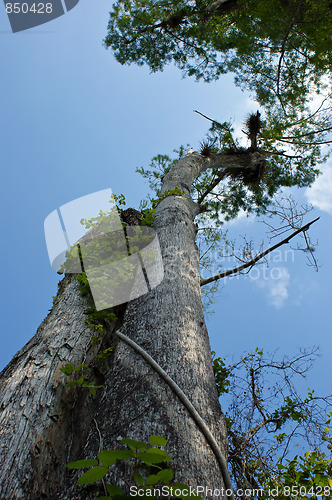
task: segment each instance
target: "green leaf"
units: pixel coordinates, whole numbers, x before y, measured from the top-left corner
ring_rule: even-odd
[[[113,451],[104,451],[98,454],[98,458],[101,463],[106,466],[111,466],[116,462],[117,458],[112,452]]]
[[[157,475],[162,482],[167,482],[171,481],[174,475],[173,470],[171,469],[163,469],[157,473]]]
[[[172,460],[172,459],[168,453],[163,450],[162,450],[158,448],[149,448],[147,451],[147,453],[150,453],[159,455],[164,457],[165,461]]]
[[[133,451],[127,450],[107,450],[98,454],[98,458],[103,465],[110,466],[112,465],[118,460],[126,459],[135,457],[135,453]]]
[[[73,371],[78,372],[82,371],[82,368],[85,368],[89,365],[85,364],[81,364],[76,367],[73,367]]]
[[[134,475],[134,479],[139,486],[143,486],[144,482],[142,475],[137,471],[136,471]]]
[[[68,385],[66,386],[73,387],[77,385],[76,381],[69,381],[65,384]]]
[[[130,439],[124,438],[126,439],[122,439],[121,442],[128,445],[132,450],[145,450],[149,447],[148,446],[145,442],[140,441],[136,441],[132,439]]]
[[[149,439],[149,444],[152,446],[164,446],[167,444],[167,440],[163,437],[158,435],[152,435]]]
[[[68,375],[71,375],[74,368],[74,364],[73,363],[69,363],[67,364],[62,368],[60,368],[60,372],[61,370],[64,374]]]
[[[107,474],[108,470],[106,467],[98,466],[86,471],[77,482],[76,485],[80,485],[92,483],[96,482],[102,478]]]
[[[114,485],[111,485],[107,484],[106,486],[107,492],[108,492],[110,496],[121,495],[122,495],[122,490],[118,487]]]
[[[157,483],[161,479],[157,476],[159,475],[149,475],[146,480],[145,483],[145,485],[153,485]]]
[[[160,463],[165,461],[172,460],[166,452],[166,456],[155,453],[142,452],[138,452],[137,456],[141,460],[148,465],[153,464]]]
[[[67,467],[71,469],[78,469],[88,467],[92,467],[98,465],[98,461],[95,459],[84,459],[76,461],[67,464],[66,467]]]

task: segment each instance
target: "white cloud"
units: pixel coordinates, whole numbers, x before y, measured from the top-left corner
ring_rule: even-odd
[[[290,280],[290,275],[288,271],[285,267],[273,267],[269,268],[265,268],[263,272],[258,277],[259,279],[256,278],[256,283],[258,287],[266,291],[267,298],[269,303],[273,306],[278,309],[282,308],[288,298],[288,288]],[[252,276],[253,280],[255,278]]]
[[[293,303],[297,306],[301,306],[312,302],[312,297],[319,292],[319,286],[316,280],[312,278],[306,278],[305,282],[302,281],[302,278],[299,277],[294,280],[294,294],[292,294],[292,299]]]
[[[322,173],[314,183],[311,188],[307,188],[305,192],[305,196],[310,203],[321,210],[327,212],[332,215],[332,162],[328,162],[325,166]]]
[[[257,218],[255,214],[249,214],[242,209],[241,208],[236,218],[231,220],[227,222],[228,226],[242,225],[242,227],[245,223],[246,225],[251,224],[257,220]]]

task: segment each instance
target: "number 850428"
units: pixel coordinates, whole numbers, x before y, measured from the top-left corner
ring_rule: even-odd
[[[43,14],[47,14],[52,13],[52,7],[53,7],[52,3],[34,3],[30,6],[26,3],[14,2],[16,3],[6,3],[6,12],[10,14],[11,13],[17,14],[21,13],[25,14],[26,13]]]

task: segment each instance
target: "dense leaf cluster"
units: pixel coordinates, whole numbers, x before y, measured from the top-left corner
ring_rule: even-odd
[[[331,2],[326,0],[231,0],[220,2],[216,9],[208,0],[118,0],[111,11],[105,45],[112,48],[118,61],[123,64],[133,63],[146,64],[154,71],[159,71],[172,61],[186,74],[210,81],[227,72],[235,72],[238,83],[254,90],[258,102],[271,106],[280,98],[286,104],[303,102],[311,88],[319,86],[321,77],[332,69],[332,41],[330,35],[332,31]]]
[[[121,442],[129,447],[129,450],[122,449],[108,450],[104,450],[98,454],[98,459],[83,459],[67,464],[68,469],[77,469],[90,468],[80,478],[75,485],[79,486],[94,483],[107,477],[109,484],[104,482],[105,496],[98,496],[98,499],[110,498],[114,500],[121,499],[130,499],[132,496],[127,496],[123,491],[130,491],[133,496],[138,496],[143,499],[152,498],[157,498],[155,492],[162,486],[168,488],[168,491],[176,491],[176,497],[183,500],[192,499],[201,500],[199,496],[190,492],[190,488],[184,484],[173,480],[174,475],[173,471],[169,466],[169,462],[173,460],[168,453],[161,448],[167,444],[167,440],[163,436],[154,435],[149,438],[148,443],[127,438],[121,439]],[[116,466],[120,462],[125,460],[129,464],[130,470],[130,475],[126,478],[120,474]],[[112,483],[116,479],[120,479],[124,487],[120,488]],[[133,487],[136,494],[132,493]]]
[[[221,198],[210,201],[214,213],[230,211],[229,217],[235,217],[239,209],[250,211],[257,207],[264,207],[280,187],[304,187],[312,184],[319,172],[317,165],[326,159],[327,150],[320,147],[330,142],[328,135],[332,129],[331,112],[331,91],[330,80],[332,65],[332,3],[328,0],[229,0],[215,2],[182,0],[118,0],[111,11],[105,45],[113,49],[116,59],[123,64],[147,64],[153,72],[161,70],[172,61],[187,74],[209,81],[218,78],[225,73],[232,72],[238,85],[247,89],[259,104],[262,112],[262,125],[257,144],[259,151],[265,154],[264,175],[255,184],[244,177],[228,177],[228,185],[222,190]],[[213,120],[210,135],[213,152],[240,152],[230,123]],[[157,161],[161,167],[169,160],[160,154]],[[207,150],[206,143],[201,152],[206,156]]]

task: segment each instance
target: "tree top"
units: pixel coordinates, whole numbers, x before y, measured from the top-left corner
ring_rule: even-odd
[[[116,59],[122,64],[135,63],[139,65],[147,64],[153,72],[161,70],[172,61],[186,74],[209,82],[228,72],[236,73],[236,83],[249,89],[262,106],[282,106],[287,113],[294,106],[303,106],[312,92],[318,91],[327,83],[323,76],[330,75],[332,64],[332,1],[326,0],[221,0],[212,2],[201,0],[118,0],[111,11],[105,45],[113,49]]]

